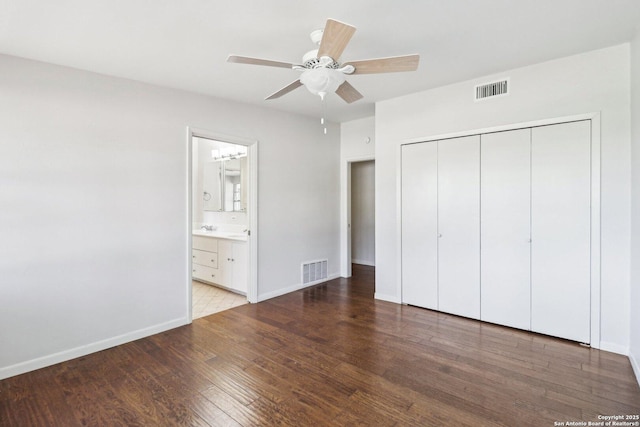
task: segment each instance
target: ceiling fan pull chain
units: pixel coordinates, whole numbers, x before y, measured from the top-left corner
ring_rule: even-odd
[[[326,103],[325,96],[321,95],[321,117],[320,122],[323,127],[323,131],[326,136],[327,133],[327,128],[325,123],[326,111]]]

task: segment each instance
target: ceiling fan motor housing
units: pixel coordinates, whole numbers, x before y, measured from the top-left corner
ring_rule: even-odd
[[[318,49],[307,52],[302,59],[303,63],[303,67],[308,69],[321,68],[319,67],[326,68],[336,69],[340,67],[340,64],[332,58],[325,56],[318,59]]]

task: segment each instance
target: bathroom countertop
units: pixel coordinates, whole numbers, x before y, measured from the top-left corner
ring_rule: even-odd
[[[207,237],[220,238],[239,241],[247,241],[247,234],[241,232],[223,231],[215,230],[211,231],[201,230],[193,230],[192,233],[194,235]]]

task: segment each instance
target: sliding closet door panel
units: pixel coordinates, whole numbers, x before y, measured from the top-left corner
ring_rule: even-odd
[[[486,321],[527,330],[531,329],[530,318],[530,143],[531,129],[523,129],[511,131],[481,135],[481,319]]]
[[[589,120],[542,127],[532,128],[532,330],[538,332],[586,343],[590,341],[590,155],[591,132]]]
[[[431,309],[438,309],[437,266],[437,260],[438,254],[437,241],[437,141],[402,146],[402,302]]]
[[[465,137],[438,141],[438,280],[439,310],[476,319],[480,317],[480,196],[480,136]]]

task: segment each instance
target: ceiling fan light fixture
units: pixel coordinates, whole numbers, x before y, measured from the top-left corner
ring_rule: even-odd
[[[264,99],[271,100],[279,98],[304,85],[312,94],[319,95],[323,100],[327,93],[335,92],[342,100],[350,104],[364,97],[346,80],[345,75],[364,74],[375,74],[408,71],[416,71],[420,59],[418,54],[353,61],[342,64],[338,61],[354,33],[356,28],[348,24],[332,19],[327,19],[324,29],[311,32],[311,41],[319,47],[308,52],[302,57],[302,64],[297,64],[235,55],[231,55],[227,58],[227,62],[258,65],[291,69],[302,73],[301,77],[288,85]]]
[[[335,69],[325,68],[317,68],[304,71],[300,78],[300,82],[313,94],[321,96],[322,98],[328,93],[335,92],[338,87],[345,82],[345,74]]]

